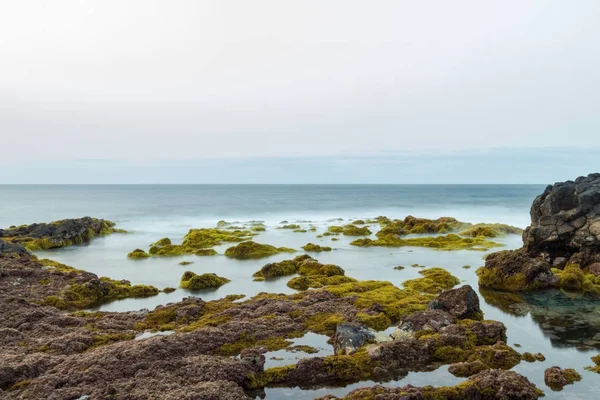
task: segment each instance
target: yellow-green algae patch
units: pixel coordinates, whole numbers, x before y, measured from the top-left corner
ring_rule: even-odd
[[[42,303],[62,309],[77,309],[86,308],[106,302],[119,299],[130,298],[148,297],[153,296],[159,293],[158,289],[152,286],[146,285],[132,285],[127,281],[118,281],[106,277],[102,277],[97,281],[71,284],[58,294],[46,297]],[[61,272],[79,274],[84,272],[52,260],[43,259],[38,261],[43,265]]]
[[[211,228],[191,229],[184,237],[181,245],[172,244],[170,238],[163,238],[151,245],[148,252],[149,256],[163,257],[187,255],[194,254],[200,256],[210,256],[218,254],[216,250],[212,249],[211,247],[227,243],[236,243],[251,239],[257,233],[246,230],[235,229],[231,231],[231,227],[227,227],[227,230]],[[141,254],[142,250],[137,249],[130,253],[130,255]],[[130,257],[133,258],[143,258],[141,257]]]
[[[464,238],[454,234],[450,234],[443,236],[433,236],[409,238],[404,239],[392,234],[380,237],[375,240],[365,238],[354,240],[350,244],[354,246],[367,247],[375,246],[388,247],[425,247],[440,250],[476,250],[483,251],[495,247],[499,247],[504,245],[486,239],[482,237],[470,238],[471,237]]]
[[[354,306],[360,309],[365,310],[373,309],[373,307],[380,308],[382,312],[388,316],[393,323],[397,322],[404,316],[417,311],[421,311],[426,309],[427,305],[435,296],[427,293],[420,293],[411,289],[399,289],[390,282],[386,281],[374,281],[361,281],[345,283],[333,286],[328,286],[322,289],[339,297],[344,298],[346,297],[351,298]]]
[[[552,268],[551,271],[558,279],[554,286],[566,292],[589,293],[600,294],[600,276],[597,276],[580,267],[580,264],[566,264],[565,269]],[[520,291],[538,289],[540,285],[535,282],[531,283],[527,283],[525,274],[521,272],[511,275],[507,275],[498,268],[481,267],[476,271],[479,278],[479,286],[486,288],[510,291]]]
[[[448,290],[460,283],[459,279],[453,276],[447,271],[441,268],[431,268],[419,271],[419,274],[423,275],[423,278],[414,279],[403,282],[403,286],[406,288],[412,289],[418,292],[435,294],[439,293],[443,290]]]
[[[367,226],[359,227],[353,224],[349,224],[344,226],[331,226],[327,229],[329,233],[335,233],[339,234],[340,233],[346,236],[366,236],[371,235],[372,232],[369,230]]]
[[[477,237],[493,237],[504,236],[508,234],[522,234],[523,230],[520,228],[509,225],[496,223],[492,224],[486,224],[482,223],[480,224],[476,224],[466,229],[460,231],[458,234],[462,236]]]
[[[194,274],[196,273],[190,271],[186,271],[183,275],[180,282],[180,287],[185,289],[196,290],[212,288],[217,288],[231,281],[226,278],[221,277],[213,273],[207,273],[200,275]]]
[[[594,362],[595,366],[591,366],[585,367],[586,370],[600,374],[600,354],[599,354],[595,356],[590,359]]]
[[[296,224],[288,224],[281,226],[276,229],[289,229],[291,230],[300,229],[300,225]]]
[[[269,263],[263,266],[260,270],[253,274],[253,278],[272,278],[289,275],[292,275],[298,272],[299,264],[307,260],[313,260],[310,256],[306,255],[296,256],[293,260],[284,260],[280,262],[273,263]]]
[[[225,256],[238,259],[253,259],[262,258],[281,253],[293,253],[297,250],[285,247],[277,247],[270,245],[257,243],[252,241],[248,241],[237,244],[239,245],[228,248],[225,252]]]
[[[306,244],[306,245],[302,247],[303,250],[311,252],[316,252],[331,251],[332,249],[331,247],[325,246],[321,246],[317,244],[309,243]]]
[[[128,258],[133,259],[143,259],[151,257],[152,256],[144,251],[145,250],[139,249],[135,249],[127,255]]]

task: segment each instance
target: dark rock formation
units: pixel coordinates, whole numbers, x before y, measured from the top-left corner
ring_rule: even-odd
[[[10,254],[13,253],[19,255],[24,255],[29,254],[28,250],[22,245],[18,243],[7,243],[0,239],[0,253]]]
[[[335,333],[332,338],[335,354],[352,354],[368,343],[374,341],[375,335],[366,327],[355,324],[344,323],[338,325]]]
[[[573,181],[562,182],[547,187],[545,191],[534,200],[531,209],[531,224],[523,233],[524,247],[518,250],[500,252],[487,256],[485,267],[478,270],[481,286],[495,289],[514,290],[541,289],[552,287],[562,287],[562,282],[573,282],[573,277],[562,278],[551,271],[552,268],[562,269],[569,264],[575,264],[585,272],[595,276],[596,267],[588,268],[600,262],[600,174],[591,174],[586,177],[580,177]],[[598,292],[598,282],[590,281],[584,289],[591,292]],[[583,287],[584,278],[582,274],[577,286]]]
[[[114,228],[115,223],[107,220],[99,219],[88,217],[61,220],[48,223],[37,223],[4,229],[0,229],[0,238],[7,242],[23,244],[28,250],[42,250],[85,243],[89,241],[95,236],[104,235],[115,232],[123,232]]]
[[[562,369],[556,365],[545,370],[544,375],[544,380],[547,386],[549,386],[552,390],[557,391],[562,390],[564,386],[568,385],[581,380],[581,376],[573,369]]]
[[[468,319],[479,320],[484,317],[480,308],[479,299],[475,291],[469,285],[465,285],[457,289],[453,289],[442,292],[436,299],[432,300],[427,309],[430,310],[442,310],[447,312],[454,317],[460,319]]]
[[[548,186],[544,192],[534,200],[531,209],[531,224],[525,231],[523,235],[525,247],[530,255],[535,256],[544,253],[548,254],[553,260],[559,257],[569,257],[574,253],[587,249],[591,249],[596,253],[600,248],[600,174],[591,174],[586,177],[580,177],[573,181],[568,181]]]

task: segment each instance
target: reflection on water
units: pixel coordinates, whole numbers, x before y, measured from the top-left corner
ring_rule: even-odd
[[[548,290],[520,294],[485,290],[479,290],[486,303],[498,308],[507,313],[517,316],[523,316],[530,315],[532,320],[538,324],[545,337],[547,337],[555,347],[600,348],[600,302],[596,296],[566,293],[559,290]]]

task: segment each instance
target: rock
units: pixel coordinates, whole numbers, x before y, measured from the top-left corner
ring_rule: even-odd
[[[402,387],[386,387],[378,385],[370,388],[361,388],[353,390],[346,397],[340,398],[348,400],[369,399],[394,400],[449,399],[490,400],[534,400],[543,396],[543,392],[539,389],[525,377],[513,371],[495,370],[487,369],[470,378],[465,382],[453,387],[447,387],[435,388],[430,386],[424,387],[417,387],[410,385]],[[330,395],[317,400],[328,400],[339,399]]]
[[[544,375],[544,380],[547,386],[548,386],[554,391],[560,391],[565,386],[581,380],[581,376],[573,369],[564,369],[564,370],[557,366],[553,366],[545,370]]]
[[[356,324],[344,323],[338,325],[335,333],[332,339],[334,350],[336,354],[353,354],[360,348],[371,342],[375,342],[375,336],[370,329]]]
[[[1,239],[0,240],[0,253],[11,254],[11,253],[15,253],[19,255],[25,255],[29,254],[29,251],[22,245],[18,243],[10,243],[6,242]]]
[[[416,312],[404,318],[397,328],[399,330],[411,332],[415,332],[423,330],[428,330],[436,332],[440,330],[443,327],[455,323],[455,318],[447,312],[439,309],[435,309],[420,312]],[[396,331],[392,336],[397,336]]]
[[[547,187],[544,192],[534,200],[530,210],[531,224],[523,233],[524,246],[520,249],[492,254],[487,257],[485,267],[478,269],[479,283],[481,287],[514,291],[560,287],[574,280],[556,276],[550,268],[564,269],[567,265],[576,265],[582,268],[587,267],[588,274],[596,276],[600,275],[600,174],[591,174],[586,177],[580,177],[573,181],[560,182]],[[600,291],[593,283],[584,288],[581,284],[576,290]]]
[[[542,253],[548,253],[555,256],[561,253],[573,253],[587,247],[593,247],[597,249],[600,247],[600,174],[591,174],[586,177],[580,177],[573,181],[560,182],[552,186],[548,186],[544,192],[534,200],[531,209],[531,224],[525,231],[523,235],[525,247],[530,255],[536,256]]]
[[[17,242],[21,243],[30,250],[43,250],[52,248],[63,247],[88,242],[94,237],[120,231],[112,227],[116,224],[110,221],[88,217],[61,220],[48,223],[36,223],[29,225],[24,225],[4,230],[0,229],[0,238],[10,238],[12,242]]]
[[[458,319],[467,319],[480,320],[483,318],[483,314],[480,308],[479,299],[475,291],[469,285],[465,285],[457,289],[453,289],[442,292],[438,297],[430,302],[426,310],[442,310],[447,312],[452,316]]]
[[[597,262],[592,264],[587,267],[589,273],[594,275],[596,276],[600,276],[600,263]]]

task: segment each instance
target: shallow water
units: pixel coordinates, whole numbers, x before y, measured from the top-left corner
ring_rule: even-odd
[[[543,190],[543,186],[384,185],[230,186],[0,186],[0,226],[44,221],[88,215],[112,220],[132,233],[112,235],[94,240],[88,245],[43,252],[37,254],[101,275],[160,287],[177,287],[183,271],[214,272],[232,280],[217,290],[194,292],[179,289],[174,292],[144,299],[129,299],[102,305],[97,310],[124,311],[151,308],[192,295],[210,300],[241,293],[251,296],[261,292],[294,293],[286,284],[290,277],[264,282],[252,282],[252,274],[266,263],[290,258],[287,253],[265,259],[238,261],[221,256],[207,257],[190,256],[129,260],[125,254],[136,248],[148,249],[149,244],[163,237],[170,237],[174,243],[179,243],[190,228],[214,227],[218,220],[237,221],[263,220],[268,230],[254,238],[258,242],[297,248],[309,242],[332,246],[334,251],[311,254],[320,261],[343,266],[347,275],[360,279],[388,280],[399,286],[406,280],[417,277],[420,269],[411,267],[414,263],[445,268],[462,281],[477,288],[476,268],[483,264],[482,257],[488,252],[470,251],[439,251],[421,248],[359,248],[348,245],[353,238],[338,236],[339,241],[331,241],[331,237],[315,238],[328,227],[355,219],[386,215],[392,218],[402,218],[409,214],[421,217],[453,216],[468,222],[500,222],[525,227],[529,221],[529,207],[534,197]],[[600,302],[596,299],[571,297],[558,291],[524,296],[525,302],[511,306],[487,293],[480,294],[481,304],[487,319],[501,320],[507,327],[509,345],[520,343],[522,352],[544,353],[545,362],[522,363],[515,368],[546,392],[546,399],[563,399],[595,398],[600,388],[600,377],[584,370],[600,347]],[[272,388],[265,391],[268,399],[310,399],[329,393],[342,395],[355,388],[372,385],[374,382],[361,382],[341,388],[304,389],[294,388]],[[568,386],[561,392],[553,392],[543,383],[543,370],[554,365],[575,368],[583,377],[583,381]],[[463,380],[452,376],[444,366],[434,371],[414,373],[385,385],[453,385]],[[309,355],[301,353],[273,352],[268,358],[269,365],[281,365]],[[297,341],[319,348],[323,354],[330,354],[331,348],[321,335],[309,334]],[[283,220],[308,226],[316,225],[318,232],[299,233],[275,228]],[[521,247],[521,238],[515,234],[499,240],[507,249]],[[184,259],[195,262],[184,267],[177,264]],[[220,254],[229,246],[216,247]],[[394,270],[397,265],[405,266],[405,270]],[[283,362],[269,357],[284,357]],[[345,220],[332,222],[335,217]]]

